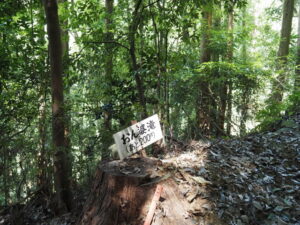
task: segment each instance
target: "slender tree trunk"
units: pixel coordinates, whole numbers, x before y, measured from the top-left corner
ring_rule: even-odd
[[[113,54],[114,44],[110,43],[109,42],[113,41],[114,37],[113,30],[113,18],[114,4],[114,0],[105,0],[105,8],[106,12],[105,19],[105,34],[104,38],[107,43],[105,46],[104,66],[105,74],[105,83],[106,81],[108,87],[104,91],[106,95],[105,102],[105,103],[108,107],[112,101],[111,92],[111,88],[113,84],[113,70],[114,66],[113,61]],[[111,123],[112,119],[112,112],[110,107],[105,108],[104,111],[104,129],[102,137],[104,149],[106,151],[111,144],[112,127]],[[103,159],[105,158],[104,156]]]
[[[114,0],[105,0],[105,7],[106,11],[105,22],[105,41],[107,42],[113,41],[114,37],[113,30],[113,16],[114,4]],[[114,68],[113,59],[113,54],[114,44],[110,43],[105,44],[105,63],[104,67],[105,71],[105,79],[108,84],[110,89],[113,82],[113,66]],[[104,123],[105,127],[107,130],[111,130],[111,117],[110,112],[107,112],[107,114],[104,119]],[[107,90],[107,94],[110,93],[111,90]],[[111,99],[108,99],[108,103],[110,103]]]
[[[113,14],[114,4],[114,0],[105,0],[105,4],[106,12],[105,22],[106,26],[105,25],[106,30],[105,37],[105,41],[110,42],[108,41],[113,41],[113,36],[114,36],[112,31],[113,29],[113,18],[112,20]],[[106,56],[105,59],[105,75],[108,82],[110,83],[112,82],[113,68],[113,47],[115,47],[111,44],[107,44],[105,47]]]
[[[211,96],[212,100],[211,112],[210,112],[212,120],[210,126],[211,126],[213,130],[213,134],[218,137],[224,135],[224,126],[226,107],[226,97],[227,89],[225,89],[225,94],[222,92],[224,92],[223,88],[227,86],[223,84],[225,83],[221,83],[216,85],[212,85],[213,96]],[[219,30],[221,25],[221,19],[218,15],[214,18],[213,27],[214,25],[214,30]],[[220,60],[220,54],[216,52],[212,52],[212,61],[217,62],[221,61]],[[215,73],[215,77],[219,77],[220,76],[219,71],[220,70],[216,70]]]
[[[58,209],[61,214],[72,209],[72,197],[69,178],[66,174],[68,174],[67,157],[67,153],[68,149],[65,148],[65,141],[64,106],[63,83],[62,75],[63,73],[63,58],[62,60],[63,52],[61,38],[61,33],[58,15],[58,8],[56,0],[44,0],[44,4],[46,15],[48,37],[49,41],[50,63],[50,67],[52,82],[51,89],[52,87],[52,126],[54,154],[54,170],[55,186],[58,203]]]
[[[209,62],[211,59],[211,49],[210,51],[209,46],[210,40],[209,42],[210,35],[210,31],[212,23],[212,14],[213,13],[204,11],[203,13],[202,11],[203,24],[202,29],[203,35],[202,33],[201,48],[201,52],[200,63],[202,63]]]
[[[248,110],[249,98],[250,94],[248,89],[247,87],[243,90],[242,97],[240,113],[241,118],[240,119],[240,134],[241,136],[246,134],[247,130],[246,128],[246,124],[248,116]],[[245,41],[244,41],[242,45],[242,59],[244,64],[248,63],[247,62],[248,55],[247,54],[247,45]],[[244,7],[242,12],[243,16],[243,19],[242,24],[244,31],[246,28],[246,20],[247,14],[246,7]]]
[[[160,101],[158,105],[157,103],[157,109],[156,109],[160,118],[163,118],[163,112],[161,104],[162,94],[162,71],[161,58],[160,33],[158,29],[154,12],[152,11],[152,7],[149,8],[151,9],[149,9],[152,21],[152,24],[154,29],[153,42],[155,47],[156,55],[156,59],[157,77],[157,97],[159,100]],[[160,6],[160,5],[158,1],[157,4],[159,8]]]
[[[45,80],[43,80],[40,88],[39,109],[39,123],[38,127],[39,131],[39,146],[38,161],[38,165],[37,186],[39,190],[40,188],[43,194],[49,194],[50,190],[49,179],[47,175],[47,171],[48,165],[47,155],[45,147],[46,143],[46,91]]]
[[[227,51],[227,60],[230,62],[232,62],[233,58],[233,31],[234,21],[234,17],[233,10],[230,10],[228,13],[228,20],[227,29],[229,36],[229,38],[227,46],[228,50]]]
[[[210,106],[209,85],[209,83],[203,80],[199,80],[198,84],[199,88],[199,94],[197,98],[196,107],[196,117],[197,127],[196,131],[195,138],[198,138],[202,136],[202,135],[209,136],[211,131],[210,124],[211,124],[210,117],[210,109],[209,111]],[[209,48],[209,39],[210,31],[212,23],[212,13],[207,11],[203,11],[202,14],[203,22],[202,27],[202,31],[201,50],[200,63],[210,62],[211,58],[211,51]]]
[[[271,99],[274,103],[278,103],[282,101],[283,96],[284,92],[284,87],[286,83],[286,75],[285,68],[287,64],[287,62],[289,51],[290,39],[292,26],[292,22],[294,6],[294,0],[284,0],[283,9],[283,13],[281,31],[279,48],[277,54],[277,65],[278,75],[277,79],[273,82],[273,86],[272,90]]]
[[[136,83],[138,91],[138,97],[142,110],[141,114],[142,118],[146,118],[147,116],[147,109],[146,104],[145,93],[144,84],[142,76],[139,71],[140,67],[137,62],[136,51],[136,35],[138,27],[140,22],[141,16],[141,12],[142,4],[143,0],[135,0],[135,9],[133,13],[133,16],[132,21],[129,28],[129,34],[128,38],[129,42],[129,49],[131,60],[131,67]]]
[[[72,150],[70,133],[71,127],[71,105],[69,101],[65,101],[64,104],[65,121],[64,126],[65,124],[64,131],[65,138],[66,160],[67,160],[66,165],[67,174],[65,175],[67,176],[69,180],[69,184],[71,185],[72,181],[72,175],[73,161],[72,154],[71,150]],[[69,66],[70,62],[69,49],[69,34],[68,30],[69,24],[68,18],[66,18],[66,19],[62,21],[63,27],[62,25],[61,32],[63,59],[63,77],[68,78],[69,76]],[[71,85],[70,83],[66,83],[66,87],[64,89],[67,97],[69,97],[70,93]],[[63,3],[66,11],[70,10],[69,9],[69,4],[68,0],[59,0],[59,3]],[[74,203],[71,197],[71,205],[73,206]]]
[[[243,63],[246,64],[247,62],[248,57],[247,50],[247,42],[245,41],[243,41],[242,45],[241,54]],[[247,14],[247,7],[245,6],[242,10],[242,14],[243,18],[242,23],[243,30],[246,30],[247,29],[246,24],[247,26],[246,22]]]
[[[70,132],[71,126],[71,106],[69,101],[65,101],[64,104],[65,121],[64,125],[65,145],[65,149],[67,149],[66,153],[67,163],[67,176],[70,181],[69,181],[71,184],[72,177],[73,159],[72,161],[71,142]],[[70,60],[69,53],[69,35],[68,28],[69,24],[68,19],[67,17],[62,23],[61,33],[62,45],[63,70],[63,77],[68,78],[69,76],[69,64]],[[67,97],[70,95],[70,91],[71,85],[72,84],[66,83],[64,90]],[[58,0],[59,2],[64,4],[64,7],[68,7],[64,10],[69,10],[68,0]]]
[[[300,90],[300,6],[299,4],[298,15],[298,29],[297,46],[297,50],[296,61],[295,78],[294,88],[294,92],[299,92]]]
[[[37,188],[40,189],[42,194],[50,197],[51,187],[51,177],[49,173],[49,164],[50,160],[49,158],[49,154],[46,150],[47,130],[47,124],[46,120],[47,110],[47,90],[48,84],[47,80],[48,80],[46,76],[50,76],[49,75],[48,69],[44,69],[46,70],[40,72],[39,77],[40,82],[39,93],[39,107],[38,126],[39,136],[37,164],[38,168],[37,179]],[[44,28],[46,23],[43,9],[42,4],[39,9],[38,16],[39,31],[37,43],[38,45],[43,46],[46,44],[46,32]],[[44,63],[49,66],[49,63],[45,56]],[[33,43],[35,38],[32,38]]]
[[[2,147],[3,151],[3,177],[4,199],[4,205],[7,206],[9,201],[10,196],[9,193],[9,181],[8,177],[9,179],[8,163],[7,163],[8,161],[7,150],[6,150],[3,148]]]
[[[166,30],[164,34],[164,49],[163,47],[164,54],[164,58],[163,63],[164,67],[165,79],[165,91],[166,109],[165,108],[166,119],[167,123],[170,124],[170,98],[169,77],[167,73],[168,55],[168,31]]]
[[[169,124],[169,82],[167,74],[168,49],[168,36],[169,30],[165,27],[161,27],[158,30],[153,14],[152,19],[154,26],[156,42],[156,48],[158,76],[158,95],[160,102],[158,106],[159,115],[161,120],[166,121],[162,124],[162,128],[164,135],[166,130],[166,122]],[[165,19],[165,12],[166,10],[165,5],[166,1],[161,1],[157,2],[157,7],[161,17]],[[151,13],[151,8],[150,11]]]
[[[231,79],[228,79],[227,84],[227,91],[228,89],[227,98],[227,113],[226,118],[227,120],[226,133],[229,137],[231,133],[231,128],[232,110],[232,92],[233,86],[232,88],[232,83]],[[230,62],[232,62],[233,58],[233,28],[234,20],[233,9],[228,12],[228,27],[229,39],[228,43],[227,60]]]
[[[3,170],[2,174],[3,178],[3,183],[4,201],[4,205],[7,206],[9,201],[10,196],[9,193],[9,179],[8,156],[8,150],[5,148],[4,147],[5,138],[1,140],[4,140],[2,144],[0,141],[0,146],[1,154],[3,151],[3,155],[1,155],[3,158]],[[4,50],[4,54],[6,55],[10,55],[10,53],[8,47],[7,38],[8,38],[6,33],[4,32],[3,31],[2,38],[2,45],[5,46]],[[4,72],[5,71],[7,70],[2,68],[0,70],[1,74],[3,69]],[[0,132],[1,136],[5,133],[1,130]],[[5,75],[8,76],[7,72]],[[0,173],[1,175],[1,171]]]
[[[219,84],[212,84],[211,87],[211,91],[210,95],[211,103],[210,114],[211,122],[210,126],[212,131],[212,134],[217,137],[224,135],[224,117],[222,117],[222,100],[221,102],[222,97],[222,93],[221,91],[224,85],[223,83]],[[219,30],[221,25],[221,18],[220,16],[216,16],[213,20],[213,29],[215,30]],[[220,58],[220,54],[217,52],[212,51],[212,57],[211,57],[213,62],[219,62]],[[215,78],[220,76],[218,68],[217,70],[215,70],[214,74]]]

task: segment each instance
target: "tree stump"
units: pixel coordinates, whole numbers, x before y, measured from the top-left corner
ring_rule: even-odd
[[[187,225],[196,224],[194,220],[185,216],[189,208],[189,204],[183,195],[179,192],[177,183],[173,180],[171,175],[166,175],[166,172],[162,172],[159,177],[157,171],[162,168],[162,164],[160,160],[148,158],[133,158],[122,161],[114,161],[101,164],[96,172],[95,179],[91,192],[84,206],[83,211],[78,220],[77,225],[142,225],[148,212],[156,187],[158,183],[163,186],[163,192],[160,201],[155,209],[155,213],[152,224],[176,225],[174,224]]]

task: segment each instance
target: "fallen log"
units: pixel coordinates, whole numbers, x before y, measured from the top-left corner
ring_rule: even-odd
[[[114,161],[101,164],[97,169],[93,186],[82,212],[77,222],[77,225],[140,225],[144,223],[152,201],[156,188],[158,184],[164,188],[160,200],[156,205],[154,216],[151,224],[154,225],[162,224],[167,225],[173,225],[177,224],[184,225],[190,225],[195,224],[195,220],[191,217],[187,216],[189,210],[190,204],[178,189],[178,185],[174,179],[163,170],[163,166],[161,161],[153,158],[133,158],[122,161]]]

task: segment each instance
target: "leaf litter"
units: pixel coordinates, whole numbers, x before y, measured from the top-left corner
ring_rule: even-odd
[[[260,133],[251,134],[243,138],[237,138],[229,140],[217,140],[211,143],[207,142],[193,142],[185,147],[186,151],[175,156],[171,154],[162,160],[164,164],[176,170],[175,178],[179,184],[180,192],[184,195],[191,206],[188,212],[190,216],[198,216],[196,224],[219,224],[242,225],[250,224],[257,225],[283,225],[287,224],[300,225],[300,113],[278,123],[271,130]],[[216,218],[211,221],[207,215],[212,219],[212,211]]]
[[[207,149],[208,156],[204,169],[208,171],[205,178],[211,181],[210,190],[210,200],[215,203],[215,211],[222,220],[227,224],[257,224],[262,225],[300,224],[300,131],[300,114],[288,119],[289,123],[283,122],[274,130],[256,134],[253,134],[243,138],[230,140],[219,140],[215,142]]]

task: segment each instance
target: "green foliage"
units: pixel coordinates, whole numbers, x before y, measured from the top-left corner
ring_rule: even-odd
[[[262,81],[266,75],[266,71],[263,70],[252,65],[244,65],[235,63],[221,62],[210,62],[202,64],[192,71],[188,66],[174,73],[171,84],[171,89],[174,90],[171,94],[171,103],[175,109],[171,116],[175,119],[182,118],[182,123],[177,123],[174,127],[175,134],[182,135],[182,138],[187,138],[191,133],[190,129],[195,129],[196,110],[196,100],[199,93],[199,83],[203,82],[209,86],[210,94],[215,100],[216,104],[220,104],[222,95],[221,88],[225,83],[232,82],[234,91],[235,91],[234,100],[238,109],[242,107],[244,97],[243,93],[247,93],[252,102],[255,100],[250,98],[262,87]]]
[[[266,107],[258,112],[257,115],[257,120],[261,123],[256,128],[256,130],[261,131],[267,130],[271,128],[277,122],[281,120],[284,115],[291,115],[295,113],[299,112],[300,92],[298,91],[294,91],[283,101],[280,103],[277,102],[275,103],[271,101],[267,101]]]
[[[252,89],[256,89],[260,87],[260,77],[264,76],[265,72],[262,70],[251,65],[244,65],[235,63],[223,62],[208,62],[200,65],[196,70],[198,75],[195,79],[208,82],[212,84],[221,84],[226,81],[231,80],[235,86],[235,90],[242,90],[246,88]]]

